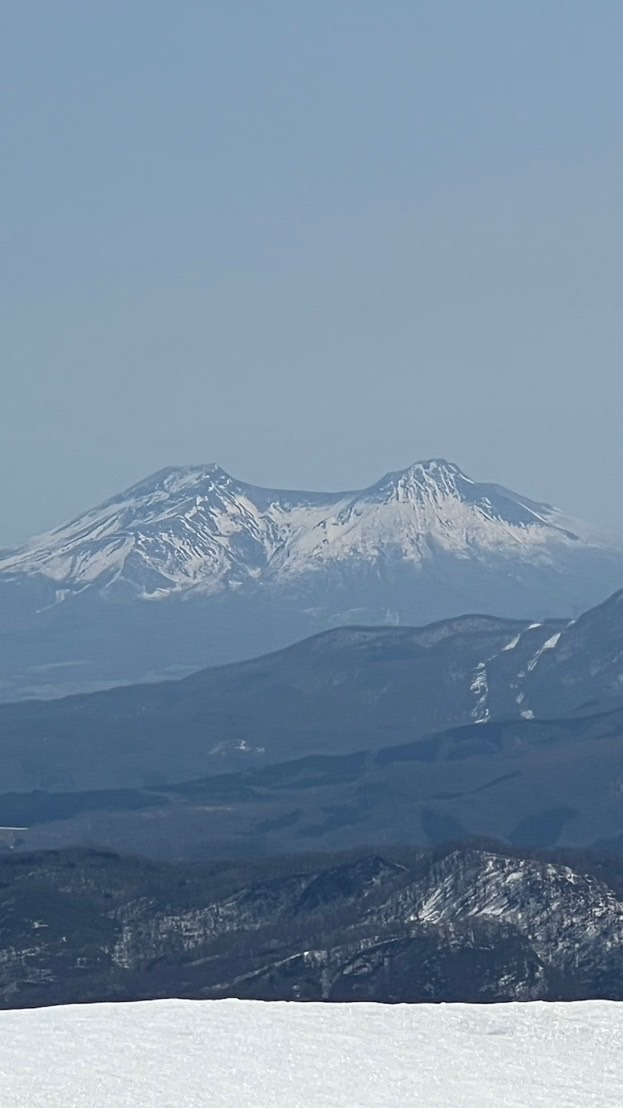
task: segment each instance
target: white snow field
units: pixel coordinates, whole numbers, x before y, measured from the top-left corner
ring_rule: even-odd
[[[0,1012],[0,1102],[4,1108],[186,1108],[223,1106],[305,1108],[396,1108],[418,1104],[430,1108],[616,1108],[623,1103],[623,1004],[602,1001],[561,1004],[441,1005],[317,1004],[166,1000],[134,1003],[104,1004]]]

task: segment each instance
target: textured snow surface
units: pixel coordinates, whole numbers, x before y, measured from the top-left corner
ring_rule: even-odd
[[[334,1005],[269,1003],[229,1000],[200,1002],[169,1000],[133,1004],[77,1006],[0,1013],[2,1108],[151,1108],[209,1106],[373,1108],[420,1105],[430,1108],[611,1108],[623,1102],[623,1004],[599,1001],[566,1004],[448,1005]]]

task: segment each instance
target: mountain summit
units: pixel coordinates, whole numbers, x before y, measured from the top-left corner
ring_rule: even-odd
[[[623,547],[602,538],[595,530],[544,503],[536,502],[495,484],[475,482],[453,463],[434,458],[388,474],[364,490],[326,493],[264,489],[235,479],[216,464],[163,469],[69,523],[36,538],[0,559],[0,598],[9,614],[8,669],[13,669],[17,640],[21,671],[37,667],[72,665],[76,678],[94,665],[98,680],[109,682],[96,658],[118,658],[115,681],[168,672],[171,665],[191,668],[265,651],[312,632],[341,623],[421,623],[472,611],[522,618],[567,617],[599,601],[623,584]],[[21,691],[10,680],[7,695]],[[119,668],[124,655],[131,672]]]
[[[141,599],[154,599],[195,589],[209,595],[250,584],[289,582],[358,561],[378,570],[401,561],[419,570],[439,554],[486,561],[496,555],[522,562],[537,558],[552,564],[561,551],[591,541],[589,529],[546,504],[533,502],[497,485],[475,483],[454,464],[434,458],[388,474],[368,489],[338,493],[287,492],[256,487],[233,478],[216,464],[164,469],[64,526],[44,534],[0,560],[0,575],[38,574],[55,583],[58,602],[90,585],[107,590],[125,588]]]

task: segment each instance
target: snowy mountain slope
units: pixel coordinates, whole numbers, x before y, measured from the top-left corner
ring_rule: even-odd
[[[560,983],[571,982],[574,973],[586,974],[597,949],[603,962],[618,962],[623,938],[623,905],[612,889],[595,877],[572,868],[540,859],[505,857],[500,853],[466,849],[453,850],[432,867],[424,879],[391,895],[385,903],[369,912],[366,917],[369,921],[401,918],[426,925],[451,924],[459,919],[507,924],[530,942],[536,955],[557,974]]]
[[[314,567],[354,559],[377,563],[388,556],[416,566],[432,561],[441,552],[464,558],[504,555],[519,559],[547,556],[548,545],[573,545],[589,534],[585,524],[570,520],[549,505],[533,503],[496,485],[476,484],[454,465],[443,461],[433,460],[414,464],[405,471],[388,474],[374,486],[350,497],[347,503],[336,506],[331,514],[313,529],[297,533],[289,544],[285,558],[280,559],[279,566],[289,574],[305,573],[307,558]]]
[[[0,699],[54,695],[180,673],[271,651],[320,630],[342,624],[421,624],[473,612],[529,620],[572,617],[623,585],[623,544],[560,512],[495,485],[475,483],[451,463],[434,459],[391,474],[364,491],[326,494],[267,490],[237,481],[216,465],[166,469],[69,523],[0,558]]]
[[[105,589],[122,582],[140,597],[155,597],[200,586],[208,593],[252,579],[264,568],[292,530],[296,528],[299,515],[310,528],[330,510],[330,499],[305,504],[280,498],[288,494],[272,494],[239,484],[216,465],[164,470],[64,526],[35,539],[25,547],[0,561],[0,574],[41,574],[60,585],[58,599],[64,599],[64,588],[74,592],[93,584]]]
[[[593,706],[597,703],[623,698],[623,591],[619,590],[604,602],[586,612],[563,628],[553,644],[553,649],[543,650],[535,661],[526,683],[527,698],[523,707],[531,709],[534,715],[541,715],[551,712],[553,705],[558,710],[568,710],[585,703]]]
[[[420,1105],[424,1108],[571,1108],[610,1108],[619,1102],[622,1078],[623,1010],[619,1004],[597,1001],[572,1004],[448,1005],[320,1005],[262,1004],[234,1000],[198,1002],[167,1000],[120,1005],[106,1004],[0,1013],[4,1055],[3,1102],[5,1108],[136,1107],[237,1108],[241,1105],[269,1108],[393,1108],[397,1105]]]

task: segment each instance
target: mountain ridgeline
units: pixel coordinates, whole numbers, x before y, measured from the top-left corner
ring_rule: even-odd
[[[348,628],[325,633],[260,659],[202,671],[182,680],[120,688],[62,699],[0,705],[0,825],[9,828],[5,841],[20,850],[79,844],[131,850],[167,860],[201,858],[206,850],[224,856],[342,849],[371,842],[437,843],[445,838],[484,835],[519,845],[621,846],[623,842],[623,594],[619,593],[574,621],[533,623],[467,616],[419,628]]]
[[[166,469],[72,521],[0,557],[0,699],[9,700],[33,696],[51,696],[186,673],[199,668],[263,654],[321,630],[342,625],[419,625],[475,612],[527,621],[571,618],[623,585],[623,544],[552,508],[495,485],[474,482],[452,463],[433,459],[387,475],[364,491],[325,494],[270,490],[237,481],[216,465]]]
[[[3,948],[0,963],[0,1007],[27,1007],[58,1003],[175,997],[392,1002],[623,999],[623,966],[620,953],[623,922],[623,873],[619,860],[573,852],[544,853],[509,850],[492,843],[448,846],[435,851],[401,849],[254,862],[173,867],[109,853],[72,850],[0,858],[0,906]]]

